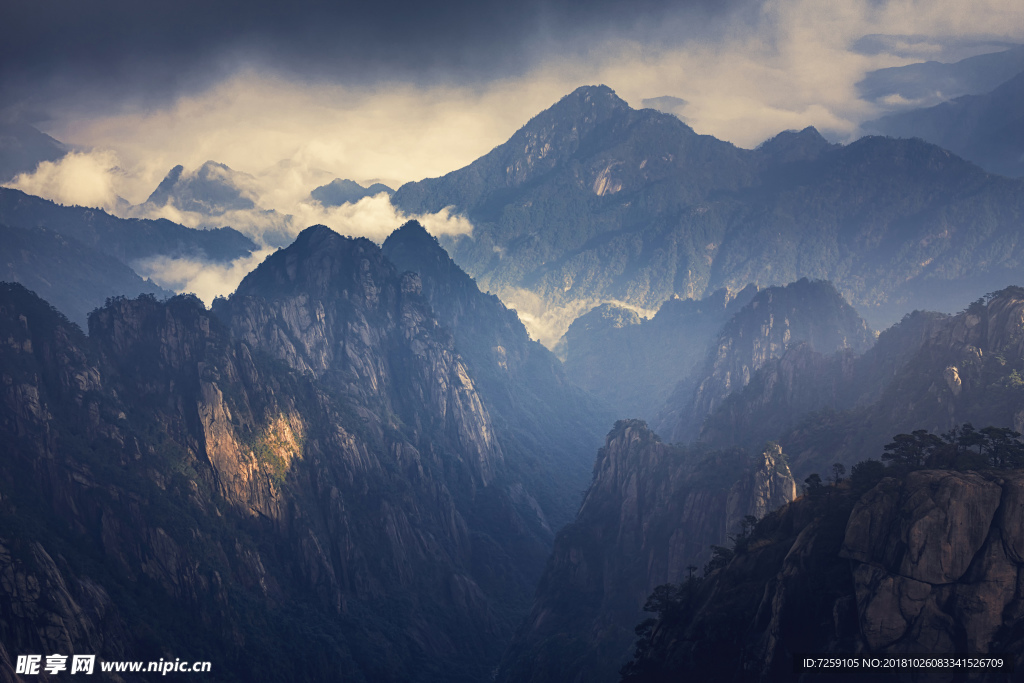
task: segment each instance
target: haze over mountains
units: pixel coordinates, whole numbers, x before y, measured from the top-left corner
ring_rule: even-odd
[[[1024,46],[1015,46],[1006,50],[981,54],[953,62],[932,61],[882,69],[870,72],[856,84],[858,92],[864,99],[893,109],[924,108],[965,96],[985,95],[1024,71]]]
[[[1024,528],[1021,524],[1024,412],[1024,180],[998,174],[929,141],[872,136],[837,145],[811,127],[778,133],[752,150],[695,131],[683,121],[692,102],[664,95],[637,111],[606,86],[583,86],[536,115],[509,139],[464,168],[397,188],[322,176],[300,196],[312,213],[278,211],[267,204],[267,179],[215,161],[173,167],[140,204],[116,210],[182,219],[125,217],[0,188],[0,276],[22,283],[0,283],[0,588],[0,681],[30,681],[25,657],[33,653],[95,654],[100,661],[211,660],[217,681],[656,681],[727,676],[738,681],[793,681],[793,655],[999,654],[1024,668]],[[951,89],[994,86],[940,107],[970,109],[982,132],[1021,113],[1011,72],[1019,50],[951,64],[878,72],[863,81],[865,96],[892,102]],[[184,290],[200,280],[175,275],[186,265],[221,280],[199,297],[172,293],[144,274]],[[315,215],[340,221],[348,235],[324,225],[295,226]],[[41,159],[57,148],[25,131]],[[976,680],[1010,681],[1002,669],[981,671]],[[929,109],[893,114],[917,122]]]

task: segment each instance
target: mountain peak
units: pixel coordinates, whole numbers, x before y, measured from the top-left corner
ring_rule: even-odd
[[[179,180],[184,170],[183,165],[179,164],[171,169],[147,199],[146,203],[162,206],[166,204],[172,190]]]
[[[628,107],[625,101],[618,97],[614,90],[603,84],[597,85],[585,85],[577,88],[563,99],[576,98],[583,101],[604,102],[615,104],[617,106]]]
[[[150,205],[161,206],[173,204],[177,209],[213,215],[219,215],[231,210],[247,210],[255,208],[256,195],[252,188],[253,178],[247,174],[235,171],[226,165],[209,159],[193,172],[186,172],[181,164],[173,167],[145,202]]]
[[[436,237],[430,235],[424,227],[417,220],[410,220],[391,233],[385,242],[401,242],[410,245],[418,245],[425,246],[429,248],[441,248]]]
[[[623,100],[610,88],[604,85],[587,85],[582,86],[565,96],[554,105],[537,116],[531,122],[544,118],[546,114],[561,117],[567,116],[587,122],[596,116],[599,121],[609,116],[630,111],[629,105]]]
[[[409,270],[419,273],[427,282],[428,288],[432,281],[444,282],[448,286],[456,285],[466,287],[473,286],[471,278],[454,263],[447,252],[440,244],[436,237],[430,235],[419,222],[413,220],[406,223],[396,230],[386,239],[381,248],[383,255],[400,270]]]
[[[811,125],[799,131],[793,130],[784,131],[765,141],[758,147],[758,151],[771,157],[779,162],[805,161],[817,158],[820,154],[833,146]]]
[[[342,236],[327,226],[322,224],[317,224],[306,228],[299,233],[293,243],[293,245],[296,249],[309,248],[317,248],[326,244],[335,238],[340,238]]]
[[[353,238],[342,236],[325,225],[314,225],[303,230],[290,246],[278,250],[244,278],[232,296],[257,296],[271,300],[301,292],[316,298],[333,297],[341,290],[355,282],[360,287],[389,276],[385,271],[390,271],[392,277],[395,269],[385,261],[378,246],[366,238]]]

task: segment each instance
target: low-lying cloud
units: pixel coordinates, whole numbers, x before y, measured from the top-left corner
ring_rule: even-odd
[[[113,211],[118,207],[117,185],[122,174],[116,152],[110,149],[93,152],[71,152],[56,161],[43,161],[34,172],[19,175],[6,185],[32,195],[40,196],[65,205],[77,205]]]
[[[656,313],[656,309],[644,309],[628,303],[612,299],[584,299],[576,300],[560,305],[552,305],[534,292],[523,288],[507,287],[493,293],[497,295],[505,305],[516,311],[531,337],[553,351],[558,342],[575,319],[596,307],[608,303],[624,307],[634,311],[644,318],[652,317]]]
[[[143,260],[132,264],[135,270],[143,277],[147,277],[166,289],[181,293],[195,293],[208,307],[217,296],[225,296],[233,292],[244,277],[276,250],[272,249],[263,249],[226,264],[186,258],[171,258],[163,256]]]
[[[295,160],[276,164],[258,175],[239,173],[223,176],[237,185],[238,194],[255,204],[254,208],[200,211],[177,208],[173,200],[160,206],[147,203],[130,204],[121,197],[139,183],[139,175],[125,170],[113,150],[97,150],[88,152],[74,152],[55,162],[42,162],[35,172],[18,176],[8,186],[61,203],[99,208],[122,217],[155,219],[163,218],[194,228],[233,227],[265,246],[286,246],[302,229],[321,223],[344,235],[366,237],[380,244],[395,228],[410,220],[418,220],[434,235],[472,235],[472,224],[449,207],[433,214],[408,214],[395,208],[386,193],[364,198],[355,203],[326,207],[309,196],[312,189],[334,177],[331,173],[304,165]]]

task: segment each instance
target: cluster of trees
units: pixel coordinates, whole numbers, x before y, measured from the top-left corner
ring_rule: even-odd
[[[849,479],[854,490],[865,490],[888,474],[901,474],[918,469],[946,469],[963,470],[1024,468],[1024,444],[1021,440],[1021,434],[1009,428],[989,426],[978,430],[968,422],[939,436],[924,430],[894,436],[892,442],[886,445],[880,461],[869,459],[853,465]],[[804,480],[806,494],[813,496],[822,495],[826,490],[826,483],[818,473],[813,473]],[[828,483],[838,484],[844,481],[846,470],[842,464],[836,463]]]
[[[923,430],[917,430],[909,434],[897,434],[892,442],[885,447],[882,459],[889,462],[890,466],[905,471],[922,468],[963,470],[992,468],[1011,469],[1024,467],[1024,444],[1020,440],[1021,434],[1009,428],[991,426],[978,430],[968,422],[941,435],[935,435]]]

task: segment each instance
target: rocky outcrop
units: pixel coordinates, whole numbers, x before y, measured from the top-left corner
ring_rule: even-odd
[[[751,459],[741,452],[712,452],[665,445],[641,421],[620,421],[609,435],[594,467],[594,479],[574,523],[559,534],[532,609],[505,655],[497,679],[511,681],[591,681],[614,680],[617,669],[630,655],[634,626],[641,618],[644,601],[656,585],[683,580],[710,557],[709,545],[726,543],[728,534],[739,532],[739,524],[746,515],[762,515],[794,499],[796,489],[780,451],[774,447]]]
[[[836,461],[851,465],[868,454],[878,457],[893,435],[923,429],[939,435],[961,424],[1008,426],[1020,432],[1024,423],[1024,290],[1013,286],[985,297],[955,316],[917,312],[880,335],[878,344],[861,356],[848,352],[831,357],[796,348],[762,368],[743,391],[733,395],[705,423],[702,437],[715,446],[741,445],[771,439],[779,442],[790,456],[798,480],[813,471],[824,472]]]
[[[396,428],[398,419],[414,427],[421,435],[443,433],[453,440],[453,452],[461,455],[483,486],[492,480],[503,459],[501,449],[494,436],[489,413],[484,407],[449,333],[441,329],[421,294],[421,281],[414,275],[400,277],[375,244],[366,239],[348,240],[321,225],[304,231],[291,248],[277,253],[244,280],[230,299],[214,309],[254,351],[268,353],[301,373],[313,376],[364,409],[372,410],[380,422]],[[419,448],[429,448],[429,442],[420,442]]]
[[[1024,558],[1014,551],[1024,542],[1020,503],[1024,496],[1024,474],[1014,473],[1001,476],[936,471],[912,472],[901,486],[889,481],[866,494],[853,509],[840,556],[853,561],[852,570],[862,637],[867,650],[887,652],[1011,652],[996,634],[1013,630],[1019,609],[1010,607],[1024,600],[1018,586],[1018,575],[1024,571]]]
[[[1018,472],[916,471],[902,479],[886,478],[862,495],[848,484],[829,488],[812,498],[804,498],[760,522],[742,551],[724,567],[682,588],[678,610],[667,609],[642,643],[625,681],[652,681],[682,670],[699,678],[711,672],[740,681],[784,681],[793,679],[793,655],[810,652],[841,655],[934,654],[996,654],[1014,657],[1019,668],[1024,618],[1020,577],[1024,571],[1020,501],[1024,499],[1024,475]],[[918,673],[914,681],[1011,680],[1006,672],[951,671]],[[882,672],[877,680],[911,680]],[[732,622],[732,634],[715,630]]]
[[[98,659],[126,659],[124,643],[131,640],[125,621],[118,607],[104,588],[94,581],[66,575],[58,566],[56,562],[38,542],[22,543],[0,538],[0,643],[0,680],[13,682],[27,680],[16,674],[14,664],[19,654],[66,654],[69,658],[75,654],[104,654]],[[31,680],[62,680],[61,676],[49,675],[45,671]],[[139,677],[130,675],[121,680],[136,681]],[[118,680],[112,677],[100,676],[100,680]]]

